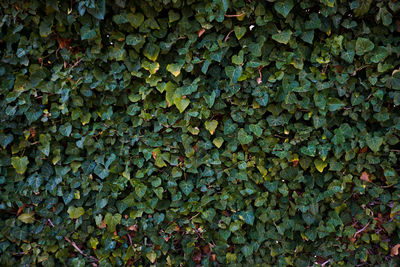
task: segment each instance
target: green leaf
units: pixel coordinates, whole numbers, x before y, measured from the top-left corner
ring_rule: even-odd
[[[355,54],[354,50],[348,50],[346,51],[342,51],[341,56],[342,59],[349,63],[352,63],[354,59]]]
[[[92,2],[96,5],[92,8],[89,8],[88,11],[91,15],[100,20],[103,20],[105,16],[106,9],[105,4],[106,6],[106,0],[96,0]]]
[[[242,127],[238,132],[238,139],[240,143],[245,145],[251,143],[253,140],[253,136],[248,134],[247,133]]]
[[[51,34],[52,30],[51,31],[52,24],[50,20],[46,18],[45,19],[44,18],[40,24],[39,29],[39,33],[41,37],[47,37]]]
[[[107,228],[110,232],[114,232],[116,229],[116,227],[120,222],[122,218],[122,215],[118,213],[113,215],[111,213],[107,213],[104,219],[105,224],[106,222]]]
[[[346,105],[340,100],[336,98],[330,98],[332,97],[328,98],[327,105],[329,110],[331,111],[335,111],[339,109],[344,106]]]
[[[369,148],[375,153],[379,151],[380,147],[383,143],[384,140],[383,137],[379,137],[375,136],[373,137],[369,135],[368,135],[366,139],[366,142]]]
[[[247,210],[249,211],[243,211],[239,214],[239,218],[245,222],[246,223],[250,225],[253,225],[254,223],[255,218],[254,214],[252,210]]]
[[[358,37],[356,41],[356,54],[360,56],[363,55],[368,52],[372,51],[374,48],[374,43],[367,38]]]
[[[236,65],[241,65],[243,62],[243,57],[244,53],[243,50],[241,50],[238,55],[233,55],[232,58],[232,63]]]
[[[289,41],[291,37],[292,33],[290,30],[285,30],[280,32],[276,34],[274,34],[272,35],[272,39],[278,42],[283,44],[287,44]]]
[[[314,30],[310,30],[312,31],[306,31],[301,34],[301,39],[305,42],[309,44],[312,44],[313,42],[314,34]]]
[[[191,193],[194,187],[194,186],[191,180],[187,180],[186,182],[185,180],[180,182],[179,186],[183,193],[187,196]]]
[[[139,183],[137,184],[135,184],[135,192],[138,197],[141,198],[144,196],[147,190],[147,186],[143,185],[145,184]],[[160,156],[159,158],[161,158]]]
[[[67,137],[71,134],[72,130],[72,126],[71,123],[67,122],[67,123],[61,126],[60,126],[59,130],[60,134]]]
[[[370,6],[373,1],[374,0],[365,0],[361,1],[357,1],[360,3],[358,7],[354,9],[354,13],[356,17],[360,17],[368,13]]]
[[[82,41],[83,40],[90,40],[96,37],[97,34],[95,30],[90,28],[90,26],[89,25],[85,25],[81,28],[80,33]]]
[[[137,34],[128,34],[130,35],[126,36],[126,44],[129,45],[135,46],[141,43],[144,43],[144,39],[141,35]]]
[[[329,7],[334,7],[335,5],[335,0],[320,0],[320,2]]]
[[[146,253],[147,260],[148,259],[151,263],[155,263],[156,261],[157,256],[155,252],[152,250]]]
[[[147,43],[145,47],[144,46],[143,54],[145,57],[152,61],[156,61],[156,60],[158,57],[160,50],[159,46],[153,43]]]
[[[185,96],[180,96],[175,94],[174,99],[174,103],[178,109],[180,113],[183,113],[185,109],[189,106],[190,102],[190,100]]]
[[[276,11],[284,17],[286,18],[290,12],[293,7],[294,7],[294,3],[293,0],[287,0],[283,1],[275,2],[274,7]]]
[[[20,157],[12,157],[11,159],[11,163],[12,165],[16,170],[19,174],[24,174],[26,170],[29,163],[27,156],[23,156],[22,158]]]
[[[218,148],[220,148],[222,145],[224,141],[225,140],[221,137],[218,137],[213,140],[213,144]]]
[[[18,216],[18,219],[23,222],[27,224],[31,224],[35,222],[34,214],[35,214],[34,212],[30,212],[28,213],[23,213]]]
[[[179,64],[174,63],[172,64],[168,64],[166,69],[176,77],[179,76],[179,75],[181,71],[181,67],[183,67]]]
[[[241,250],[244,256],[247,257],[252,255],[253,253],[253,247],[250,245],[246,245],[242,247]]]
[[[242,67],[240,66],[228,66],[226,67],[225,68],[225,72],[228,78],[230,78],[230,83],[236,83],[241,75],[242,73]]]
[[[257,124],[251,124],[249,127],[250,131],[258,137],[260,137],[262,135],[263,129]]]
[[[128,13],[126,16],[127,21],[131,24],[132,27],[137,28],[142,25],[142,24],[144,21],[144,15],[142,13],[138,13],[132,14],[134,13]]]
[[[235,35],[239,41],[242,37],[243,37],[246,32],[246,27],[236,26],[234,28]]]
[[[85,212],[85,211],[83,207],[78,207],[70,206],[67,211],[69,215],[70,218],[73,219],[77,219],[86,213]]]
[[[210,121],[206,121],[205,124],[205,128],[209,131],[211,135],[213,135],[218,125],[218,121],[214,120]]]

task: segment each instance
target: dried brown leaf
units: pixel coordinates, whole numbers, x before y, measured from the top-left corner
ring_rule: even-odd
[[[399,254],[400,244],[396,244],[393,248],[392,246],[390,257],[391,255],[392,257],[397,255]]]

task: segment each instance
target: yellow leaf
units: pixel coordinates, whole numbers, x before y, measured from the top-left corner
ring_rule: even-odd
[[[322,173],[324,169],[327,165],[327,163],[319,159],[316,159],[314,162],[314,164],[317,170]]]

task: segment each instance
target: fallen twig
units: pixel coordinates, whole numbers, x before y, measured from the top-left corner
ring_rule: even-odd
[[[354,239],[358,234],[362,232],[369,226],[370,222],[368,222],[364,227],[356,232],[353,236]]]
[[[243,12],[239,14],[225,14],[225,17],[238,17],[242,16],[246,14],[247,13]]]
[[[49,220],[48,218],[47,222],[48,222],[50,226],[54,228],[55,227],[50,218]]]
[[[64,239],[74,247],[79,253],[85,257],[89,258],[90,259],[91,259],[97,263],[100,261],[95,257],[85,254],[76,244],[75,242],[70,240],[68,237],[64,236]],[[98,266],[97,264],[94,266]]]
[[[235,30],[231,30],[227,35],[224,40],[225,43],[229,38],[230,34]]]

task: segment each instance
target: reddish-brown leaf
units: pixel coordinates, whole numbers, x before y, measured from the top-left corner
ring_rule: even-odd
[[[65,48],[69,48],[71,41],[71,39],[69,38],[65,39],[61,37],[57,37],[57,40],[59,44],[59,48],[61,49]]]
[[[360,149],[358,153],[361,154],[362,153],[366,153],[368,149],[366,146],[364,147],[361,149]]]
[[[298,160],[294,160],[292,161],[293,163],[293,167],[296,167],[298,165],[299,161]]]
[[[25,203],[23,206],[19,208],[17,212],[17,216],[19,216],[26,206]]]
[[[223,213],[222,214],[227,217],[229,217],[229,212],[225,210],[221,212]]]
[[[31,137],[34,138],[35,138],[37,131],[33,128],[31,128],[29,129]]]
[[[130,226],[129,225],[128,230],[137,232],[137,225],[135,224]]]
[[[198,37],[200,37],[204,34],[205,30],[205,28],[204,30],[203,28],[199,30],[198,33]]]
[[[105,227],[107,226],[106,223],[103,221],[102,221],[99,227],[101,229],[107,228]]]
[[[370,178],[368,177],[370,177],[368,173],[366,172],[362,172],[362,176],[361,174],[360,179],[367,182],[371,182]]]
[[[400,244],[396,244],[393,248],[392,246],[390,257],[391,255],[392,257],[397,255],[399,254]]]
[[[210,246],[207,244],[202,247],[203,254],[209,254],[211,251]]]
[[[199,264],[201,261],[202,255],[200,251],[196,252],[198,253],[193,254],[192,259],[193,261]]]
[[[211,261],[215,262],[216,260],[216,254],[212,254],[211,257]]]

